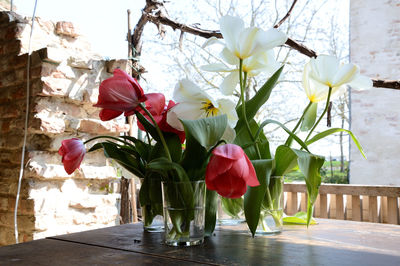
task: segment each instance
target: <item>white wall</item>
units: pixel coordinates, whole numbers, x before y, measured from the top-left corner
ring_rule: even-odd
[[[373,90],[359,92],[352,90],[351,95],[351,129],[358,137],[365,150],[368,159],[364,160],[353,143],[351,147],[350,183],[357,184],[400,185],[400,90],[374,88]],[[400,79],[400,2],[396,0],[351,0],[350,9],[350,57],[352,62],[358,64],[364,74],[372,78],[391,79]]]

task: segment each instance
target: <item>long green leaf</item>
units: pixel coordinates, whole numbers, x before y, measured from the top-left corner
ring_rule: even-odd
[[[216,222],[216,216],[218,205],[218,195],[216,191],[212,191],[207,189],[206,196],[205,218],[205,236],[211,236],[215,228]]]
[[[274,176],[282,176],[289,172],[295,167],[297,166],[297,156],[295,152],[290,147],[285,145],[282,145],[277,147],[275,154],[275,163]]]
[[[255,96],[246,102],[246,114],[248,121],[252,120],[263,104],[268,100],[273,89],[280,76],[284,66],[280,67],[267,81],[258,91]],[[244,129],[245,125],[245,121],[242,113],[238,111],[239,119],[235,128],[237,134]],[[237,110],[241,110],[241,105],[237,106]]]
[[[259,221],[260,211],[261,205],[264,198],[269,181],[273,166],[273,162],[272,158],[267,160],[252,160],[252,163],[255,169],[260,185],[255,187],[249,187],[245,195],[244,200],[244,209],[245,213],[246,221],[251,232],[254,238],[257,227]]]
[[[307,189],[308,197],[307,220],[307,226],[309,225],[312,217],[313,206],[318,195],[319,187],[321,184],[321,179],[320,170],[323,165],[325,160],[324,157],[311,154],[307,152],[293,149],[298,157],[298,163],[299,167],[305,178]]]
[[[273,123],[278,125],[283,129],[294,139],[299,143],[301,147],[308,151],[309,151],[307,145],[299,138],[285,126],[281,123],[277,121],[270,119],[268,119],[261,123],[261,124],[256,134],[255,138],[257,139],[259,135],[263,129],[263,127],[267,125],[268,124]]]
[[[182,167],[182,166],[174,162],[170,162],[167,158],[161,157],[156,159],[155,159],[148,163],[147,168],[156,172],[165,177],[168,177],[168,171],[173,171],[177,174],[175,175],[171,175],[174,179],[175,177],[178,179],[171,180],[180,182],[189,181],[189,179],[187,175],[185,170]]]
[[[247,130],[243,130],[239,133],[238,133],[234,141],[234,143],[242,147],[246,154],[249,158],[251,160],[255,160],[259,159],[259,158],[256,152],[255,145]],[[256,143],[260,151],[261,155],[261,159],[272,159],[269,147],[269,143],[263,132],[262,131],[259,135],[259,142]],[[253,119],[249,121],[250,128],[253,135],[255,135],[259,127],[259,126],[254,119]]]
[[[356,145],[360,152],[366,160],[366,156],[362,147],[360,143],[354,134],[349,130],[344,129],[340,128],[332,128],[317,134],[312,138],[306,142],[307,145],[311,144],[329,135],[339,132],[347,132],[351,137],[353,141]]]
[[[185,130],[185,133],[189,133],[194,138],[207,150],[214,146],[218,141],[220,141],[226,129],[227,125],[227,117],[225,114],[217,116],[194,120],[181,120]]]
[[[144,117],[142,113],[136,111],[135,113],[137,118],[143,126],[145,129],[155,140],[160,141],[160,138],[154,125],[145,117]]]
[[[306,131],[310,130],[315,123],[317,115],[317,113],[318,103],[311,103],[309,107],[304,115],[301,126],[301,131]]]

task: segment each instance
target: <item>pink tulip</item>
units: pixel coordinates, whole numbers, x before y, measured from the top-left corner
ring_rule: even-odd
[[[171,132],[177,134],[179,137],[182,144],[185,139],[185,131],[180,131],[170,126],[167,122],[167,113],[176,103],[172,101],[169,101],[168,105],[165,105],[165,96],[160,93],[150,93],[144,95],[147,99],[145,103],[146,107],[153,117],[162,132]],[[139,111],[152,123],[151,119],[147,115],[143,110]],[[138,120],[137,124],[140,130],[145,130],[142,124]]]
[[[65,170],[68,174],[72,174],[76,169],[78,169],[84,157],[86,151],[85,147],[83,143],[80,139],[74,138],[71,139],[63,140],[60,148],[58,152],[62,157],[62,163],[64,164],[64,168]]]
[[[206,169],[206,177],[205,177],[207,188],[210,190],[214,190],[223,197],[230,198],[238,198],[245,194],[248,186],[258,186],[260,184],[257,178],[255,170],[252,164],[240,146],[233,144],[226,144],[217,147],[213,150],[212,155]]]
[[[111,120],[125,112],[125,116],[132,115],[137,108],[140,102],[144,102],[146,98],[142,89],[137,80],[133,78],[120,69],[114,69],[114,76],[105,80],[100,84],[98,102],[93,106],[103,108],[100,113],[100,119],[104,121]]]

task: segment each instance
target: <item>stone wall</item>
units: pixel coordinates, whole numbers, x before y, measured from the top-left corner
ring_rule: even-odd
[[[114,181],[118,182],[115,168],[105,158],[101,151],[88,154],[85,158],[80,170],[68,176],[61,165],[61,158],[57,153],[62,140],[73,137],[85,139],[100,134],[117,135],[130,129],[123,120],[103,122],[98,119],[98,109],[91,106],[97,101],[99,83],[110,76],[115,67],[126,68],[126,61],[104,61],[98,56],[90,52],[90,47],[83,37],[77,34],[72,24],[67,22],[53,23],[36,18],[33,35],[30,76],[30,102],[25,174],[23,178],[20,203],[18,211],[18,219],[20,242],[55,235],[113,225],[118,221],[117,200],[120,195],[110,190]],[[10,12],[0,12],[0,246],[15,243],[13,217],[24,131],[28,43],[31,26],[30,21]]]
[[[351,129],[358,137],[365,149],[368,160],[363,159],[354,144],[351,147],[350,183],[359,184],[400,185],[400,174],[399,170],[400,160],[400,91],[388,89],[376,88],[369,91],[357,92],[353,90],[351,94]],[[359,65],[365,75],[384,79],[400,79],[400,3],[396,0],[379,1],[373,0],[351,0],[350,11],[350,49],[351,61]]]

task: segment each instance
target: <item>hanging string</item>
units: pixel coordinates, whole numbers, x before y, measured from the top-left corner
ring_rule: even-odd
[[[20,169],[18,183],[15,206],[14,215],[14,223],[15,235],[16,243],[19,244],[18,235],[18,225],[17,220],[18,206],[20,194],[22,179],[24,171],[25,152],[26,148],[27,137],[28,125],[29,109],[30,87],[30,67],[31,43],[34,25],[34,22],[37,4],[37,0],[35,0],[35,3],[32,18],[30,35],[29,37],[27,67],[27,72],[26,95],[26,109],[24,129],[24,136],[22,150]]]

